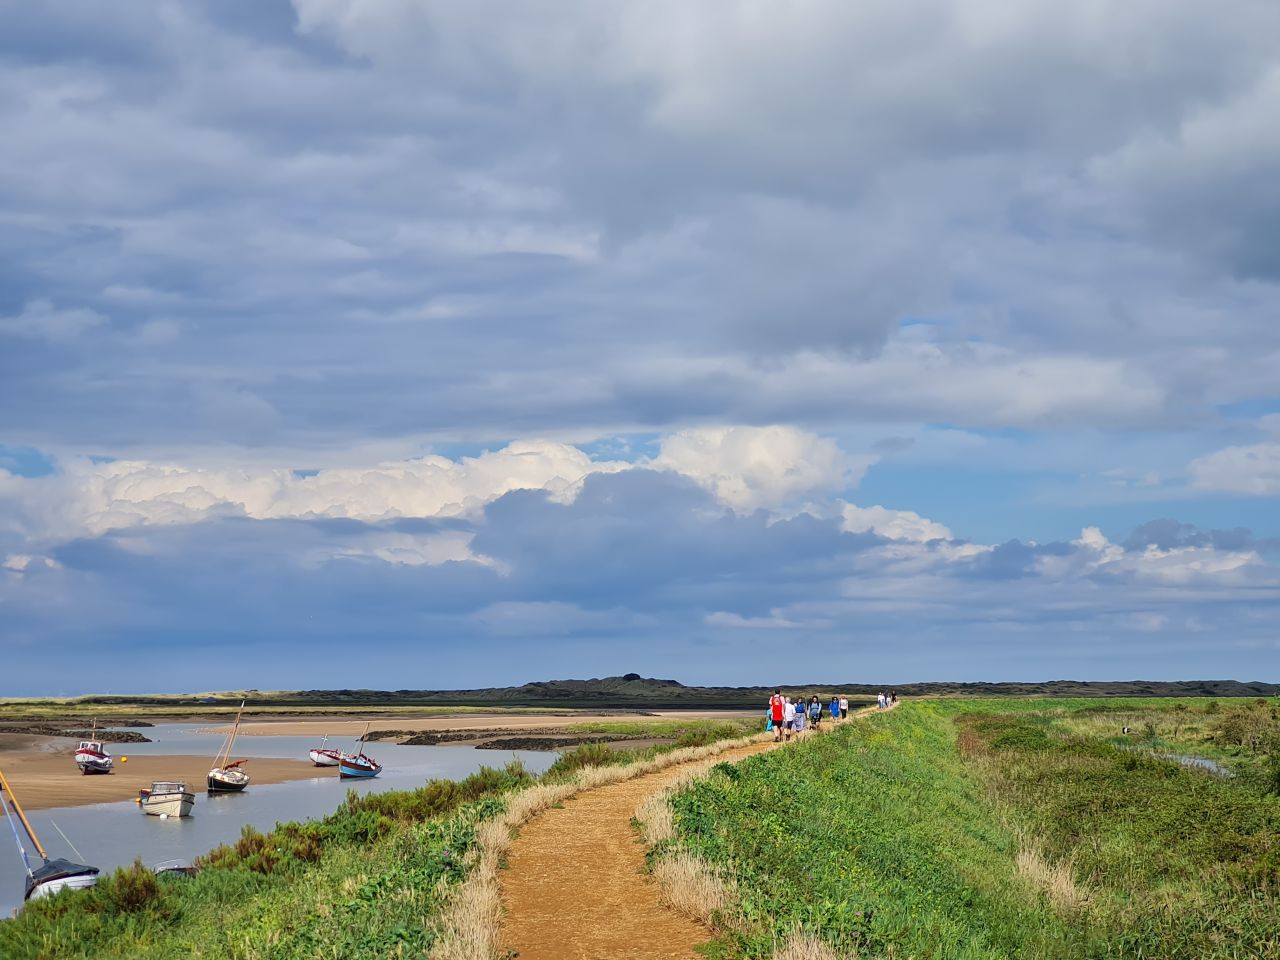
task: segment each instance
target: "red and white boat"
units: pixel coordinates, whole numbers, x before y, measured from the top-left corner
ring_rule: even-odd
[[[330,767],[339,765],[341,758],[341,754],[339,750],[325,748],[324,744],[327,743],[327,734],[322,740],[322,745],[318,748],[314,748],[309,751],[308,756],[315,766],[320,767]]]
[[[80,742],[75,754],[75,761],[83,774],[108,774],[112,772],[113,760],[102,742],[95,739],[89,739]],[[96,719],[91,732],[91,738],[96,734]]]

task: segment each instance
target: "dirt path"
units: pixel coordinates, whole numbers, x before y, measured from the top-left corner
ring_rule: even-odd
[[[645,850],[630,822],[637,804],[678,776],[687,765],[680,764],[634,779],[589,790],[565,802],[563,808],[548,810],[523,827],[508,856],[508,868],[499,874],[506,913],[501,932],[501,949],[515,951],[520,960],[697,960],[693,948],[711,938],[708,929],[662,905],[656,885],[644,873]],[[772,738],[720,754],[714,762],[737,760],[774,747]]]

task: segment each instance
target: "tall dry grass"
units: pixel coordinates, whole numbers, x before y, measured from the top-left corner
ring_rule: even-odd
[[[797,930],[793,932],[786,942],[775,949],[771,960],[856,960],[852,955],[840,955],[828,944],[809,933]]]
[[[1024,832],[1019,831],[1017,838],[1017,851],[1015,859],[1016,873],[1037,892],[1044,895],[1054,910],[1061,915],[1071,915],[1080,912],[1087,904],[1087,895],[1075,882],[1072,862],[1068,861],[1055,863],[1046,856],[1038,843]]]
[[[653,865],[652,873],[659,886],[662,901],[677,911],[705,923],[710,923],[716,914],[729,908],[736,902],[736,894],[721,875],[700,858],[686,851],[679,850],[657,860]]]
[[[704,770],[711,765],[708,761],[730,750],[761,742],[758,735],[678,750],[627,766],[584,767],[571,780],[558,784],[539,784],[514,794],[501,814],[479,826],[477,833],[477,850],[468,865],[468,878],[454,889],[441,916],[441,935],[430,952],[431,960],[499,960],[499,934],[502,910],[498,873],[519,827],[540,813],[581,791],[638,777],[678,764],[699,764]]]

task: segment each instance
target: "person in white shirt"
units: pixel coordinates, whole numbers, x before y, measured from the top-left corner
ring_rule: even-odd
[[[793,730],[796,713],[796,707],[789,697],[785,699],[784,712],[784,731],[785,739],[789,742]]]
[[[849,706],[848,699],[846,696],[841,696],[839,700],[839,706],[841,718],[842,720],[847,719]]]

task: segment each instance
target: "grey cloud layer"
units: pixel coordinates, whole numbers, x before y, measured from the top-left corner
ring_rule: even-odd
[[[1171,425],[1212,420],[1214,405],[1272,395],[1280,347],[1269,224],[1276,219],[1273,167],[1280,14],[1271,2],[1248,0],[1226,17],[1191,1],[1074,7],[1048,3],[799,3],[779,19],[750,4],[520,4],[300,0],[294,5],[132,3],[127,7],[6,5],[0,123],[13,132],[0,158],[0,431],[12,442],[145,450],[150,443],[328,446],[355,437],[503,437],[559,430],[613,431],[698,422],[845,422],[852,418],[1029,427]]]

